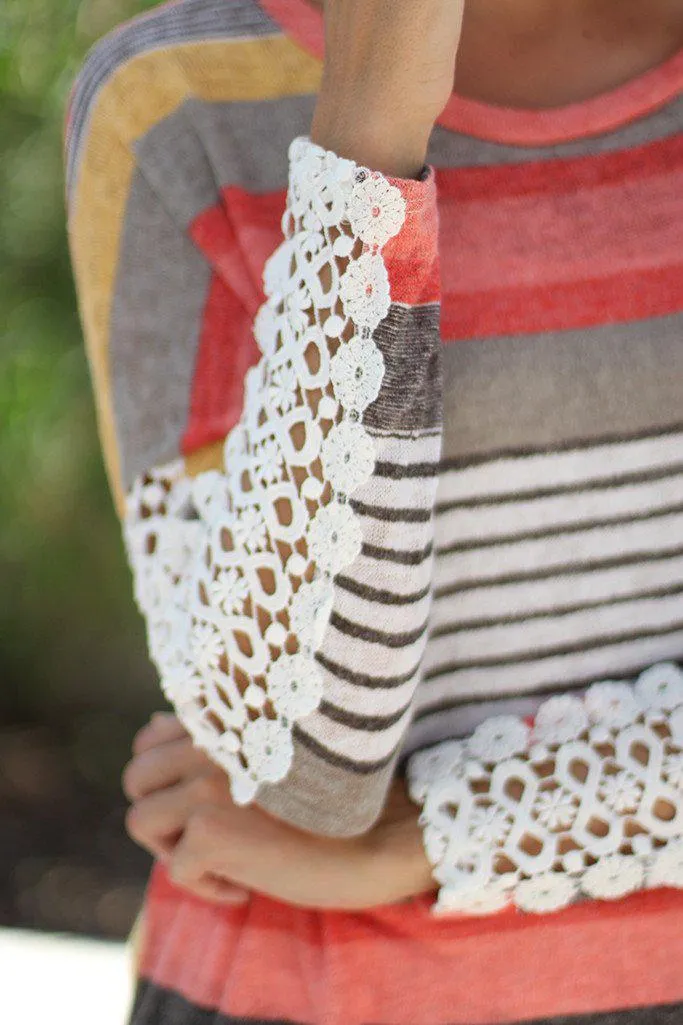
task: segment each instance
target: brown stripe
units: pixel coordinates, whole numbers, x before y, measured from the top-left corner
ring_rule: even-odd
[[[418,591],[404,595],[389,591],[375,588],[362,584],[349,577],[340,575],[335,578],[335,585],[340,588],[356,595],[365,600],[387,605],[407,605],[417,603],[424,599],[429,593],[431,588],[428,586]]]
[[[373,689],[390,689],[400,686],[414,678],[420,667],[419,661],[415,666],[405,673],[392,676],[380,677],[357,673],[335,662],[318,652],[315,657],[324,668],[333,675],[357,686]]]
[[[344,635],[372,643],[382,644],[389,648],[400,648],[408,646],[414,643],[424,635],[428,626],[428,620],[415,630],[399,633],[391,633],[374,629],[366,625],[355,623],[336,612],[332,612],[330,619],[330,625]]]
[[[364,556],[380,561],[389,561],[400,565],[413,566],[421,565],[431,557],[433,550],[433,544],[429,543],[424,549],[404,551],[405,550],[388,549],[364,543],[362,547],[362,552]]]

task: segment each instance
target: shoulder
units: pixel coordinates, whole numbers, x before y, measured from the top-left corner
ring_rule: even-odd
[[[122,115],[128,108],[128,101],[134,104],[143,80],[152,88],[179,93],[177,99],[182,102],[192,90],[193,67],[202,69],[201,74],[206,75],[204,53],[201,60],[197,59],[202,48],[217,51],[216,44],[264,39],[280,33],[280,29],[257,0],[178,0],[156,7],[121,24],[102,37],[89,51],[78,69],[72,84],[67,106],[65,141],[68,171],[72,171],[93,111],[108,92],[115,92]],[[225,75],[227,55],[224,50],[220,55]]]

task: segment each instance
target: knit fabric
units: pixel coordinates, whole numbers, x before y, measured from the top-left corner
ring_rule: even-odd
[[[410,186],[409,229],[386,246],[391,306],[374,336],[386,366],[380,393],[364,421],[383,447],[372,476],[350,500],[363,529],[363,548],[349,571],[336,575],[334,601],[319,658],[324,697],[314,713],[295,724],[292,767],[284,779],[258,788],[261,806],[299,826],[341,836],[362,832],[377,818],[394,771],[424,747],[469,735],[494,714],[532,715],[549,696],[574,693],[601,679],[633,680],[653,663],[683,659],[683,487],[680,408],[682,279],[680,257],[683,53],[613,94],[556,115],[511,113],[504,126],[493,110],[453,98],[431,134],[427,178]],[[119,511],[139,475],[174,462],[189,476],[221,466],[223,440],[241,418],[245,373],[259,358],[252,325],[264,298],[263,267],[282,239],[290,143],[308,130],[320,76],[321,18],[301,0],[179,0],[118,29],[91,53],[75,86],[66,127],[70,243],[105,456]],[[507,1022],[681,1000],[681,986],[672,968],[681,896],[665,890],[558,912],[551,923],[518,919],[508,910],[481,924],[430,921],[425,901],[362,917],[303,913],[255,897],[248,915],[209,908],[176,891],[157,869],[148,899],[144,972],[149,982],[135,1020],[161,1021],[174,1005],[171,991],[228,1017],[309,1022]],[[238,948],[280,965],[272,991],[263,992],[238,956]],[[362,995],[355,985],[370,950],[383,984]],[[396,956],[421,981],[413,997],[395,979]],[[178,966],[190,947],[206,950],[206,929],[215,936],[211,970],[198,952]],[[288,959],[273,922],[298,939]],[[644,948],[648,967],[635,968]]]

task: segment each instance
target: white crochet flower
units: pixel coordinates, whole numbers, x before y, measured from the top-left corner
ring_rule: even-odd
[[[616,853],[603,856],[593,865],[587,869],[581,880],[581,889],[592,897],[600,899],[617,899],[640,888],[643,884],[644,870],[642,863],[635,857]]]
[[[268,386],[268,397],[271,407],[280,413],[286,413],[294,406],[296,397],[295,393],[298,384],[296,372],[291,364],[286,364],[273,371]]]
[[[642,709],[637,700],[632,686],[626,683],[617,681],[604,681],[592,685],[587,691],[584,697],[585,706],[592,723],[602,725],[610,729],[620,729],[637,721]]]
[[[235,568],[219,572],[215,580],[211,583],[210,588],[211,597],[227,615],[241,611],[249,593],[247,581]]]
[[[471,838],[483,844],[494,845],[503,841],[510,831],[512,823],[503,809],[493,804],[489,805],[475,805],[471,810],[468,817],[468,832]]]
[[[344,420],[330,430],[321,447],[321,457],[325,475],[338,492],[349,494],[369,480],[375,466],[375,453],[373,441],[363,426],[348,420]]]
[[[474,888],[470,890],[452,890],[442,889],[433,908],[434,915],[451,914],[455,912],[466,913],[470,915],[485,915],[494,913],[501,910],[511,903],[510,883],[504,879],[489,883],[484,887]]]
[[[237,544],[253,551],[258,551],[265,548],[267,539],[267,529],[262,510],[256,505],[251,505],[240,510],[238,515],[231,525],[231,530]]]
[[[322,698],[323,692],[322,677],[313,660],[301,654],[281,655],[268,671],[266,684],[268,695],[272,702],[278,715],[293,720],[306,716],[317,708]]]
[[[209,622],[197,622],[191,629],[190,643],[194,656],[199,667],[209,671],[218,667],[220,659],[224,652],[224,647],[222,639],[219,633]]]
[[[575,897],[577,890],[576,884],[573,879],[561,873],[549,872],[544,872],[520,882],[514,892],[514,903],[523,910],[534,913],[546,913],[558,910],[568,905]]]
[[[283,455],[277,441],[273,438],[267,438],[254,449],[254,470],[255,474],[262,484],[268,484],[280,480],[282,476]]]
[[[410,757],[408,764],[407,773],[411,797],[419,803],[424,800],[431,785],[440,781],[449,776],[458,776],[462,774],[466,758],[466,747],[463,741],[455,740],[449,740],[422,751],[417,752]]]
[[[583,731],[588,727],[588,717],[581,701],[577,698],[570,695],[561,695],[547,700],[539,707],[534,720],[532,736],[533,742],[548,745],[560,744],[578,738]]]
[[[399,189],[389,183],[385,179],[375,176],[367,176],[364,181],[355,184],[349,203],[348,216],[354,233],[365,243],[371,246],[375,245],[381,248],[387,241],[398,233],[405,219],[405,200]]]
[[[668,845],[658,851],[653,860],[649,872],[647,882],[648,887],[670,886],[679,888],[683,888],[683,841],[679,840],[670,841]]]
[[[250,769],[261,782],[277,782],[285,777],[291,763],[293,752],[291,733],[281,722],[261,717],[245,725],[242,737],[242,750]]]
[[[387,271],[381,256],[366,251],[357,261],[350,262],[340,280],[339,293],[346,313],[359,328],[365,326],[371,330],[375,329],[386,316],[390,307],[390,292]]]
[[[572,824],[577,814],[577,808],[570,793],[561,787],[554,788],[556,789],[539,791],[534,802],[534,807],[538,820],[551,831],[566,829]]]
[[[529,734],[529,727],[517,716],[508,715],[492,717],[486,720],[477,727],[468,742],[469,752],[485,762],[498,762],[524,752],[527,746]]]
[[[671,711],[683,703],[683,672],[672,662],[664,662],[656,665],[643,672],[638,678],[635,687],[637,697],[646,710],[662,711]]]
[[[302,582],[291,600],[289,608],[289,618],[292,631],[296,634],[301,645],[305,647],[318,647],[322,640],[330,615],[333,598],[333,589],[326,580],[322,579],[310,583]]]
[[[615,774],[603,776],[600,786],[599,791],[605,803],[620,814],[636,811],[639,805],[642,793],[642,784],[634,774],[627,771],[623,771]]]
[[[309,525],[308,536],[312,558],[320,570],[333,575],[352,563],[361,551],[362,543],[362,531],[357,517],[349,506],[332,502],[326,506],[319,508]]]
[[[337,399],[348,409],[362,411],[377,398],[384,373],[384,358],[374,341],[357,336],[345,344],[341,345],[331,362],[330,369],[330,376],[334,386]]]

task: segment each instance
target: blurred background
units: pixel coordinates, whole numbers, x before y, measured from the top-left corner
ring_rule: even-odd
[[[0,926],[64,932],[102,938],[124,938],[138,909],[149,867],[148,857],[127,839],[122,825],[126,805],[118,783],[134,732],[162,701],[146,654],[142,622],[132,603],[130,581],[119,530],[108,493],[97,439],[92,398],[66,247],[62,167],[62,128],[70,86],[88,48],[115,24],[156,4],[142,0],[0,0]]]

